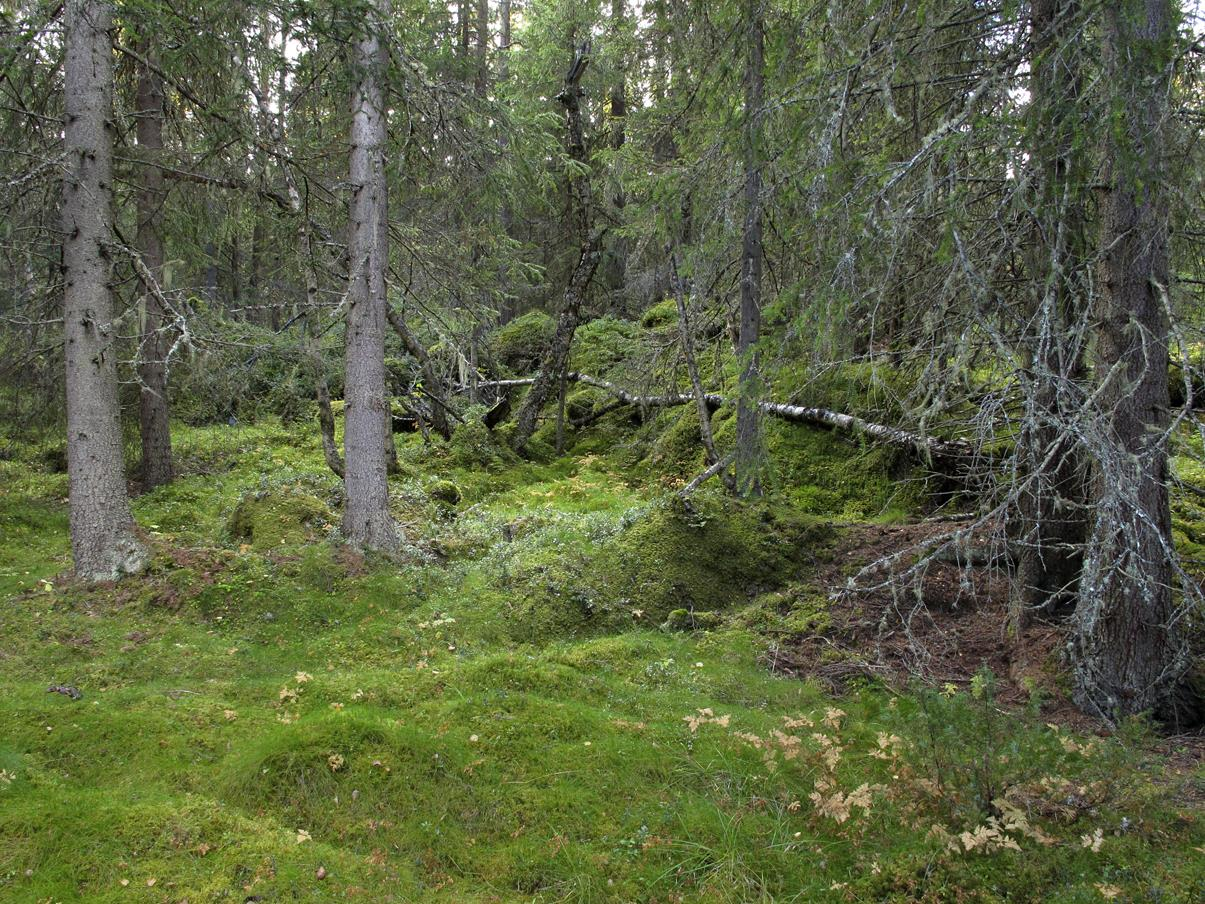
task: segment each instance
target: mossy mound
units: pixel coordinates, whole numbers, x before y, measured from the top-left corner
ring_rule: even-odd
[[[542,548],[523,560],[510,576],[510,633],[521,640],[662,625],[676,609],[696,614],[722,612],[789,581],[812,559],[812,551],[826,544],[833,534],[830,525],[771,506],[745,506],[718,498],[698,498],[688,505],[675,495],[651,506],[624,528],[592,549],[568,551]]]
[[[517,458],[506,443],[502,434],[489,430],[472,409],[466,417],[464,422],[457,426],[447,446],[451,461],[455,467],[469,469],[482,469],[497,471],[508,465],[517,462]]]
[[[549,345],[555,331],[555,320],[545,312],[533,311],[516,318],[502,327],[494,334],[490,350],[495,360],[516,373],[528,373],[536,367]]]
[[[680,608],[671,611],[661,626],[662,630],[686,632],[701,630],[710,630],[718,627],[723,623],[723,618],[719,613],[711,612],[694,611],[689,609]]]
[[[369,711],[346,713],[335,710],[271,729],[227,764],[221,782],[221,797],[251,813],[269,812],[287,825],[303,825],[320,841],[337,826],[358,825],[365,841],[372,839],[367,823],[374,815],[388,813],[391,819],[439,818],[436,814],[456,807],[456,791],[465,787],[457,775],[466,758],[460,742],[439,739],[426,732]]]
[[[235,540],[242,540],[256,550],[266,550],[284,545],[295,545],[310,541],[321,535],[324,528],[334,522],[334,516],[329,506],[321,499],[298,487],[281,487],[244,494],[231,514],[227,527],[229,533]]]
[[[672,299],[667,299],[652,305],[645,310],[641,317],[641,326],[647,329],[660,329],[676,323],[678,318],[678,314],[676,301]]]
[[[922,509],[929,495],[929,488],[922,470],[907,450],[868,442],[855,435],[767,418],[763,421],[769,486],[777,498],[816,516],[834,516],[845,519],[891,518],[914,513]],[[714,422],[717,445],[730,449],[735,441],[735,419],[733,410],[726,409],[717,413]]]
[[[694,404],[667,409],[658,415],[654,424],[655,436],[644,463],[657,473],[688,477],[702,469],[704,458],[698,412]]]

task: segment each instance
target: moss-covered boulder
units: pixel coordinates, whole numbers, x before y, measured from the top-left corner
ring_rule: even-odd
[[[697,613],[721,613],[792,580],[813,560],[815,550],[826,545],[833,535],[831,525],[777,507],[741,505],[721,498],[698,498],[688,505],[675,495],[653,505],[623,529],[590,550],[538,549],[509,575],[511,633],[520,638],[542,638],[663,625],[675,610]],[[712,621],[718,616],[700,615]]]
[[[608,316],[593,320],[579,327],[576,331],[570,361],[570,369],[598,376],[606,375],[616,364],[631,359],[638,350],[639,327],[630,321]]]
[[[533,311],[511,320],[494,334],[490,349],[495,360],[517,373],[526,374],[535,369],[548,347],[555,331],[555,320],[545,312]]]
[[[256,550],[266,550],[281,546],[297,545],[315,539],[324,533],[324,528],[333,523],[334,516],[330,508],[323,500],[299,487],[277,487],[244,494],[232,512],[227,525],[231,537],[246,543]]]

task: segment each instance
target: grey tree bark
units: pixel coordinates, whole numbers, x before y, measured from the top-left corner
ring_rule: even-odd
[[[354,64],[358,80],[352,96],[351,146],[349,176],[352,192],[349,227],[350,279],[346,325],[344,470],[346,501],[342,532],[351,543],[362,548],[391,553],[399,549],[399,530],[389,512],[386,443],[393,441],[387,430],[389,409],[384,358],[386,307],[386,274],[388,262],[387,189],[384,155],[387,129],[383,87],[388,54],[379,37],[388,13],[388,0],[373,0],[373,14],[355,43]]]
[[[112,295],[107,250],[112,241],[112,123],[113,64],[109,31],[112,27],[113,7],[103,0],[69,0],[65,5],[65,165],[62,209],[67,429],[71,543],[76,574],[86,580],[111,580],[143,569],[148,552],[136,534],[123,475]]]
[[[762,245],[760,120],[764,91],[764,25],[761,0],[745,0],[747,53],[745,79],[744,120],[745,166],[745,216],[743,237],[737,353],[741,363],[736,423],[735,476],[737,494],[746,497],[760,495],[763,458],[761,414],[756,401],[760,380],[760,363],[756,348],[760,332],[763,250]]]
[[[157,71],[157,54],[149,43],[143,49],[148,65],[138,65],[136,138],[142,161],[137,198],[137,246],[154,286],[144,286],[142,298],[142,333],[139,348],[138,372],[140,389],[139,418],[141,449],[141,481],[145,490],[171,482],[174,476],[170,430],[166,357],[170,346],[165,330],[166,318],[156,288],[162,290],[164,257],[162,234],[162,212],[164,201],[164,179],[162,169],[157,165],[163,153],[163,84]]]
[[[1121,0],[1103,5],[1102,53],[1109,98],[1100,209],[1099,289],[1095,301],[1096,411],[1101,422],[1091,490],[1094,520],[1083,571],[1070,650],[1074,666],[1075,696],[1080,706],[1111,721],[1132,714],[1165,709],[1190,661],[1173,602],[1167,437],[1169,423],[1167,294],[1169,274],[1165,141],[1167,84],[1173,59],[1173,26],[1168,0]]]

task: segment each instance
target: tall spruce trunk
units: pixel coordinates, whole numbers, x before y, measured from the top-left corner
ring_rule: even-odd
[[[1173,600],[1166,430],[1169,424],[1168,357],[1169,322],[1165,302],[1169,276],[1165,141],[1167,88],[1173,56],[1172,20],[1168,0],[1125,0],[1103,6],[1104,83],[1110,92],[1100,207],[1100,257],[1094,315],[1098,407],[1103,426],[1092,485],[1094,523],[1081,583],[1072,642],[1076,701],[1087,711],[1111,720],[1146,711],[1163,712],[1189,663]]]
[[[76,574],[86,580],[111,580],[144,568],[147,551],[136,535],[123,472],[113,310],[107,249],[112,240],[112,122],[113,62],[109,35],[114,8],[102,0],[68,0],[65,6],[65,165],[62,209],[67,429],[71,543]]]
[[[746,0],[747,50],[744,111],[745,173],[745,216],[743,237],[737,353],[741,363],[736,422],[735,478],[737,493],[744,497],[761,495],[762,443],[761,417],[756,398],[760,390],[759,360],[756,348],[760,332],[763,255],[762,245],[760,119],[764,90],[764,24],[762,16],[762,0]]]
[[[391,553],[399,548],[399,531],[389,512],[387,443],[393,440],[387,432],[389,411],[384,360],[386,309],[386,274],[388,253],[387,192],[384,155],[387,129],[383,87],[387,53],[379,37],[388,13],[387,0],[374,0],[373,13],[355,44],[354,65],[358,82],[353,90],[349,179],[352,191],[349,230],[350,278],[345,356],[345,422],[344,457],[346,502],[342,532],[351,543],[362,548]]]
[[[163,86],[154,66],[158,56],[152,46],[145,46],[143,55],[151,65],[138,64],[136,137],[142,163],[137,196],[137,246],[153,285],[143,285],[142,333],[139,349],[138,371],[140,388],[139,421],[141,448],[141,479],[144,491],[168,483],[173,479],[166,359],[170,340],[165,333],[166,318],[160,299],[163,283],[164,254],[161,228],[164,197],[163,173],[158,165],[163,151]]]
[[[1024,337],[1031,386],[1017,451],[1026,485],[1018,500],[1018,564],[1010,614],[1010,632],[1018,639],[1033,611],[1074,603],[1086,534],[1084,457],[1070,428],[1082,404],[1078,388],[1084,374],[1082,327],[1084,287],[1080,281],[1087,250],[1083,195],[1087,181],[1084,154],[1077,146],[1077,118],[1080,107],[1080,0],[1035,0],[1030,11],[1034,56],[1031,81],[1030,142],[1037,184],[1036,218],[1032,256],[1036,297]]]

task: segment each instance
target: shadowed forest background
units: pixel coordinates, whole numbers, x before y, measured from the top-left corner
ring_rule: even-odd
[[[1168,0],[854,0],[471,0],[68,1],[0,2],[0,901],[1202,901],[1204,897],[1205,253],[1205,24],[1196,5]]]

